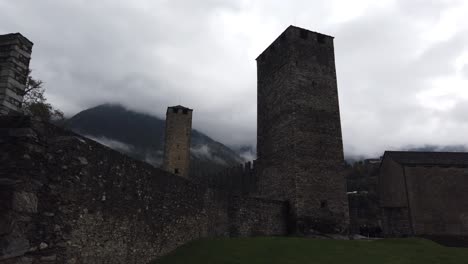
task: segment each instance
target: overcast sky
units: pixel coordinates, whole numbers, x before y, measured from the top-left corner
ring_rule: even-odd
[[[0,0],[0,33],[20,32],[34,42],[32,63],[33,75],[45,82],[49,101],[70,116],[82,110],[103,103],[120,103],[128,108],[164,117],[167,106],[179,104],[194,108],[194,127],[225,144],[256,144],[256,57],[289,25],[295,25],[334,36],[341,117],[345,152],[349,155],[362,154],[370,156],[379,155],[384,149],[396,149],[410,145],[468,145],[468,1],[443,0],[300,0],[296,1],[272,0],[131,0]]]

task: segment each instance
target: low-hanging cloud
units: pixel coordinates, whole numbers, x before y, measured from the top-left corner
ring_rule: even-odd
[[[44,81],[49,101],[70,116],[84,109],[103,103],[120,103],[130,109],[164,117],[167,105],[183,104],[194,109],[194,127],[221,142],[231,145],[243,145],[256,144],[256,72],[255,59],[288,25],[293,24],[335,36],[335,47],[344,145],[347,155],[377,156],[385,149],[396,149],[411,145],[464,145],[466,141],[468,115],[466,111],[468,74],[468,23],[465,18],[468,8],[466,1],[448,0],[433,1],[413,0],[352,1],[342,0],[292,1],[269,0],[257,1],[219,0],[199,1],[101,0],[88,2],[51,0],[18,0],[14,1],[0,1],[0,33],[21,32],[35,43],[32,62],[33,74]]]
[[[228,165],[226,161],[212,153],[211,148],[207,145],[201,145],[194,147],[190,148],[190,153],[194,156],[200,159],[204,160],[208,160],[212,161],[221,165]]]
[[[130,153],[134,151],[134,146],[112,139],[105,137],[96,137],[89,135],[84,135],[84,136],[101,144],[115,150],[126,153]]]

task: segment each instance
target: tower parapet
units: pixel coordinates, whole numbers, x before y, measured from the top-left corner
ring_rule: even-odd
[[[239,195],[257,195],[257,175],[256,162],[255,160],[252,162],[248,162],[232,167],[226,169],[213,174],[200,174],[195,178],[193,180],[201,184],[206,185],[214,189],[218,189],[232,194]]]

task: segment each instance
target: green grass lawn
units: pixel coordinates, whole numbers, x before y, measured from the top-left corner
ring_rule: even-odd
[[[332,264],[390,264],[413,263],[420,264],[439,263],[444,264],[459,263],[468,263],[468,248],[453,248],[445,247],[428,240],[420,239],[389,239],[373,241],[366,241],[328,240],[287,237],[261,237],[257,238],[241,238],[200,240],[185,245],[154,263],[160,264],[219,263],[233,264],[238,263],[261,263],[304,264],[309,263]]]

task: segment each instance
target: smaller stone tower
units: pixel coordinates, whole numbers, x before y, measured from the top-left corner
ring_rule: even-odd
[[[188,177],[189,172],[190,160],[191,131],[192,125],[192,114],[193,110],[179,105],[171,107],[168,107],[166,115],[165,141],[164,154],[163,169],[174,174],[184,177]]]
[[[13,34],[0,35],[0,115],[14,114],[15,113],[21,112],[21,109],[25,87],[27,80],[33,43],[19,33],[11,33]]]

